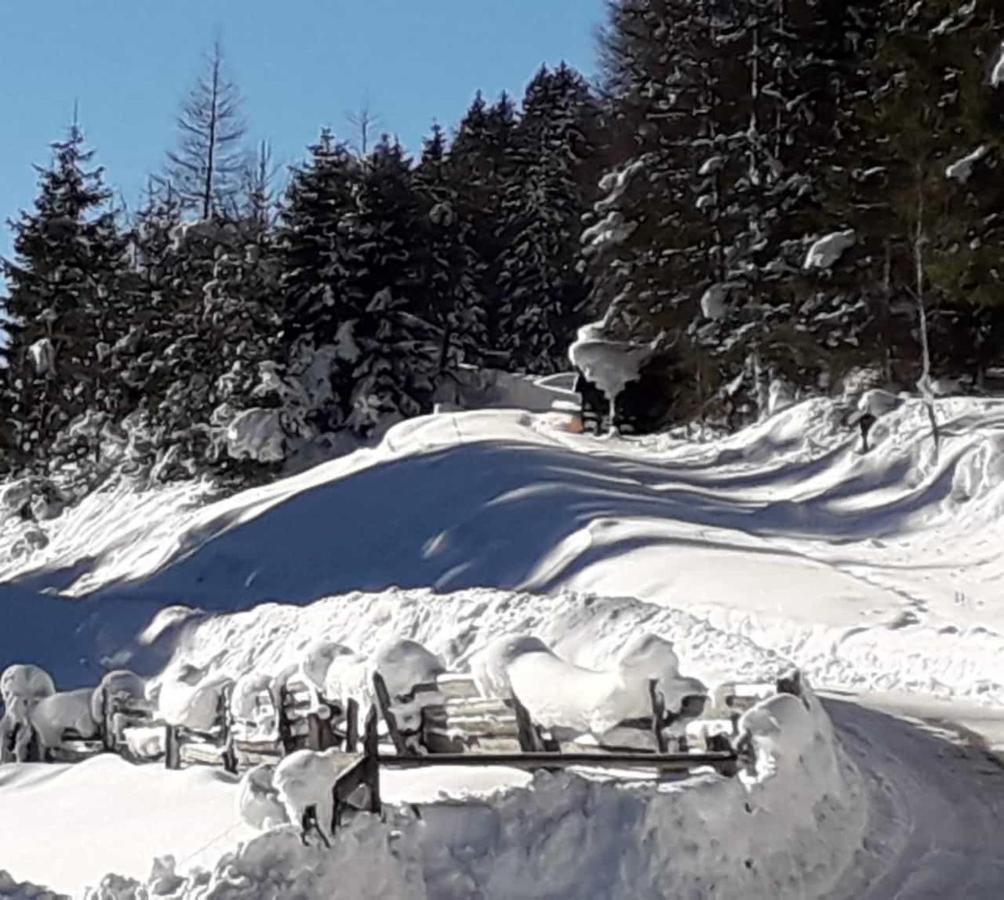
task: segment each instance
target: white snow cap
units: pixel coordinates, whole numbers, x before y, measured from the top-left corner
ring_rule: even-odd
[[[654,351],[654,344],[640,344],[623,341],[610,340],[604,337],[605,322],[597,322],[579,328],[576,340],[569,349],[569,358],[572,364],[603,392],[610,402],[621,393],[627,384],[638,379],[641,367],[650,359]]]
[[[950,179],[955,180],[961,184],[967,183],[972,174],[975,164],[986,156],[989,150],[989,145],[980,145],[976,150],[951,164],[946,168],[945,173],[946,177]]]
[[[733,284],[728,283],[711,284],[705,291],[700,302],[702,314],[706,319],[717,320],[723,318],[727,311],[727,302]]]
[[[994,66],[991,76],[991,86],[997,87],[1004,83],[1004,46],[1003,44],[998,54],[998,58]]]
[[[55,350],[51,341],[47,338],[43,338],[31,344],[28,349],[28,354],[34,368],[38,375],[44,375],[54,370],[55,366]]]
[[[809,249],[804,265],[804,269],[829,269],[837,263],[845,252],[856,243],[856,233],[853,228],[829,234],[815,241]]]
[[[226,442],[228,455],[235,459],[249,458],[259,462],[278,462],[285,458],[285,435],[281,425],[279,411],[275,409],[253,408],[240,412],[226,428]]]
[[[704,162],[698,171],[698,175],[704,177],[715,173],[719,171],[724,167],[725,161],[725,157],[721,155],[714,155]]]
[[[441,659],[416,641],[405,639],[391,640],[382,645],[373,658],[373,670],[382,676],[391,697],[407,695],[417,685],[432,682],[439,675],[447,670]]]

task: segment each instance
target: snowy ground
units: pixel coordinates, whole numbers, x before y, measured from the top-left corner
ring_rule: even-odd
[[[321,632],[363,651],[388,635],[414,636],[460,666],[481,643],[506,630],[535,633],[575,663],[602,668],[642,628],[674,639],[687,672],[709,680],[768,671],[788,658],[802,666],[816,686],[864,695],[827,701],[843,743],[865,777],[870,836],[832,896],[889,896],[892,885],[904,885],[902,896],[935,896],[944,884],[968,883],[967,897],[996,896],[988,886],[1001,882],[1004,788],[984,750],[1004,742],[1004,609],[998,601],[1004,559],[999,552],[1004,504],[1004,401],[939,400],[944,437],[936,456],[925,412],[916,401],[897,404],[872,429],[873,450],[863,457],[838,405],[822,400],[801,404],[731,438],[703,443],[656,439],[598,439],[562,431],[560,418],[497,410],[430,417],[398,425],[379,446],[219,503],[201,506],[195,485],[140,497],[126,490],[93,499],[40,528],[7,521],[0,530],[0,616],[0,664],[33,660],[52,670],[63,687],[90,683],[109,660],[152,672],[183,656],[233,674],[251,665],[273,668]],[[275,605],[223,617],[174,611],[137,639],[158,608],[180,604],[216,612],[243,610],[266,601],[304,604],[331,598],[300,609]],[[953,724],[944,734],[903,724],[902,716]],[[198,848],[194,838],[157,847],[180,858]],[[46,873],[26,860],[14,875],[41,881]],[[0,785],[2,803],[28,789],[12,780]],[[54,590],[79,599],[37,596]]]

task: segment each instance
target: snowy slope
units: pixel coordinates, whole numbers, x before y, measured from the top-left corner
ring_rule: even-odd
[[[943,399],[936,405],[944,436],[936,454],[925,412],[917,402],[880,395],[866,400],[882,413],[864,457],[844,419],[855,408],[820,399],[800,404],[732,437],[706,442],[588,437],[567,432],[561,417],[500,410],[433,416],[400,424],[379,446],[208,506],[197,484],[138,495],[122,485],[42,525],[0,521],[0,664],[32,661],[51,669],[61,688],[94,683],[102,669],[119,665],[170,678],[185,664],[213,673],[276,672],[321,635],[366,654],[392,636],[419,639],[457,668],[500,633],[532,633],[581,666],[607,669],[631,639],[646,631],[674,640],[685,673],[706,680],[771,677],[791,658],[820,686],[971,700],[970,711],[1004,705],[1004,613],[995,602],[1004,565],[999,552],[1004,494],[1004,402]],[[399,822],[399,854],[383,829],[367,823],[323,864],[307,854],[298,860],[282,832],[253,841],[233,856],[218,855],[236,842],[233,785],[221,785],[205,815],[211,847],[203,857],[200,834],[159,822],[138,842],[127,796],[109,799],[126,812],[104,837],[133,847],[107,866],[133,878],[144,878],[154,852],[203,860],[227,897],[244,869],[285,877],[302,863],[328,871],[344,853],[387,863],[387,879],[347,895],[425,884],[431,896],[492,895],[509,859],[532,862],[524,889],[567,874],[563,847],[528,848],[514,823],[568,822],[567,851],[597,837],[582,821],[628,822],[615,843],[595,846],[598,860],[642,844],[653,854],[619,871],[621,889],[699,890],[678,860],[696,852],[693,842],[679,844],[680,797],[662,807],[661,793],[642,786],[633,794],[586,782],[524,784],[500,773],[473,791],[504,791],[483,807],[457,807],[448,828],[423,842],[421,824]],[[830,839],[796,845],[810,872],[761,844],[735,849],[774,859],[771,892],[816,896],[830,882],[837,897],[888,896],[866,890],[871,881],[889,888],[911,878],[915,897],[979,871],[969,896],[990,896],[1001,855],[992,837],[1004,827],[1004,787],[973,758],[947,772],[940,761],[957,751],[875,712],[833,705],[844,745],[865,777],[856,789],[851,767],[835,798],[798,791],[796,778],[774,782],[765,818],[735,831],[735,797],[693,807],[708,842],[719,824],[742,842],[790,837],[783,829],[760,828],[772,816],[817,809],[816,831],[847,821]],[[79,791],[87,797],[101,779],[84,767],[58,773],[38,783],[0,770],[0,800],[46,820]],[[766,884],[731,847],[715,860],[697,854],[700,871],[722,871],[721,896],[741,896]],[[472,786],[446,781],[396,785],[402,803],[471,793]],[[19,842],[15,878],[45,881],[50,861]],[[84,853],[88,869],[68,868],[62,884],[75,891],[106,868]],[[937,803],[960,804],[960,816],[938,818]],[[933,784],[935,800],[919,802],[916,786]],[[680,882],[658,882],[662,869],[678,871]],[[478,870],[479,853],[493,864]]]
[[[936,459],[922,405],[890,398],[893,409],[873,428],[871,454],[859,455],[854,434],[839,422],[848,411],[822,399],[803,403],[733,437],[710,443],[610,440],[567,434],[550,418],[508,411],[442,415],[406,422],[391,431],[381,446],[318,467],[303,474],[202,508],[184,506],[184,494],[167,497],[160,512],[148,501],[113,526],[89,510],[71,511],[50,527],[56,536],[36,558],[9,565],[4,576],[32,589],[56,587],[70,594],[229,609],[269,600],[300,603],[336,593],[400,586],[450,591],[482,586],[549,592],[564,590],[636,598],[688,611],[799,662],[819,684],[860,689],[909,689],[1004,702],[1004,616],[992,603],[1004,565],[998,553],[1004,497],[1004,402],[943,399],[937,407],[945,436]],[[90,534],[86,547],[61,536]]]

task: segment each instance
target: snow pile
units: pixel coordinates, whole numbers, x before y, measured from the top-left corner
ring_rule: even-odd
[[[655,635],[643,634],[630,643],[618,659],[615,667],[607,671],[597,671],[564,661],[538,638],[528,635],[498,638],[473,659],[471,665],[484,694],[504,696],[513,693],[527,709],[534,721],[557,732],[559,739],[589,734],[599,739],[624,720],[644,718],[653,714],[649,683],[654,678],[669,710],[677,710],[685,696],[707,694],[706,686],[696,679],[679,675],[679,658],[671,643]]]
[[[854,229],[848,229],[842,231],[831,233],[820,238],[812,244],[807,254],[804,264],[805,270],[816,269],[827,270],[832,268],[840,259],[846,251],[856,244],[856,233]]]
[[[338,671],[345,660],[364,659],[367,673],[380,665],[390,634],[421,645],[453,672],[472,667],[500,635],[528,633],[573,664],[594,669],[630,668],[634,659],[647,671],[656,660],[630,650],[641,634],[652,634],[671,644],[683,667],[706,683],[716,684],[734,677],[752,681],[771,680],[787,661],[738,637],[723,633],[685,612],[657,607],[635,601],[568,595],[547,597],[479,589],[441,596],[425,590],[392,590],[377,594],[358,594],[329,598],[304,607],[265,604],[248,611],[193,620],[177,646],[172,661],[158,681],[165,693],[192,687],[178,677],[199,673],[202,682],[211,685],[252,672],[274,676],[297,666],[305,648],[319,636],[357,649],[359,657],[336,656],[331,668]],[[390,690],[413,686],[416,678],[390,674]]]

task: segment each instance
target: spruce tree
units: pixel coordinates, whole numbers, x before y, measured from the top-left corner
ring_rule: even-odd
[[[459,192],[448,171],[446,138],[442,130],[437,124],[424,143],[422,155],[414,175],[415,185],[423,207],[422,231],[423,235],[421,289],[423,315],[441,334],[437,368],[441,374],[455,369],[461,363],[478,364],[485,343],[484,320],[484,298],[478,282],[478,259],[472,246],[471,224],[459,215]]]
[[[351,398],[352,408],[349,424],[356,431],[365,435],[381,424],[429,411],[442,353],[442,337],[431,323],[423,318],[425,287],[422,282],[422,204],[414,184],[410,165],[400,146],[385,136],[365,160],[355,216],[349,237],[359,262],[348,279],[349,294],[364,301],[352,332],[356,351]]]
[[[598,117],[598,108],[585,79],[563,64],[552,72],[542,67],[528,87],[515,137],[516,170],[505,197],[505,233],[512,237],[500,257],[501,283],[509,310],[501,343],[514,368],[533,372],[554,372],[567,366],[566,351],[580,323],[587,285],[578,265],[583,216],[595,195]]]
[[[304,437],[333,431],[343,425],[351,410],[352,371],[356,358],[351,332],[364,306],[364,299],[355,292],[350,282],[360,263],[353,234],[357,227],[357,197],[363,172],[357,160],[325,130],[317,143],[311,147],[308,163],[294,169],[282,209],[277,235],[279,262],[279,290],[282,300],[281,352],[290,379],[302,386],[299,416]]]
[[[492,355],[489,364],[504,367],[506,363],[504,344],[505,325],[511,314],[510,299],[502,285],[502,254],[511,243],[514,235],[506,225],[505,198],[517,172],[518,162],[515,150],[516,114],[511,99],[504,93],[496,103],[489,106],[479,92],[459,126],[448,156],[449,176],[456,189],[458,200],[457,212],[463,228],[469,236],[470,246],[476,257],[476,285],[484,300],[485,345]]]
[[[6,362],[6,451],[16,468],[41,468],[56,456],[93,457],[101,451],[97,423],[120,416],[123,399],[110,359],[113,348],[127,329],[130,311],[121,304],[120,284],[125,272],[125,243],[109,204],[110,192],[104,187],[101,168],[90,168],[94,154],[86,148],[81,128],[74,122],[66,139],[53,145],[52,165],[40,170],[39,190],[34,209],[12,222],[14,258],[3,263],[9,291],[3,303],[8,343],[3,352]],[[67,432],[72,423],[77,428],[73,436]],[[57,447],[56,439],[62,432],[64,439]]]

